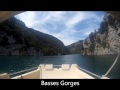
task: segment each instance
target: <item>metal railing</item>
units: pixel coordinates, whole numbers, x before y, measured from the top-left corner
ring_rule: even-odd
[[[26,69],[26,70],[21,70],[22,71],[14,72],[14,73],[10,73],[8,74],[9,76],[15,75],[23,73],[30,71],[30,70],[33,70],[38,68],[38,66],[37,67],[33,67],[34,68]],[[58,68],[63,65],[53,65],[53,67]],[[39,67],[40,67],[40,66]]]
[[[37,67],[33,67],[35,68],[25,69],[27,70],[23,70],[16,72],[7,74],[10,76],[22,73],[35,69],[39,68]]]
[[[109,69],[105,74],[106,75],[102,75],[106,77],[111,71],[114,67],[116,63],[117,62],[120,55],[119,53],[118,55],[113,63]],[[118,52],[119,52],[119,51],[118,50]]]
[[[93,76],[98,78],[101,79],[102,77],[89,71],[77,66],[78,68],[79,69],[83,71],[88,73],[89,74],[93,75]]]

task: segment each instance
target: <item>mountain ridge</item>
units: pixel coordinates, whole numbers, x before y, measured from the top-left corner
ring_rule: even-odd
[[[11,18],[1,23],[0,24],[0,55],[54,55],[63,54],[64,52],[64,47],[65,49],[63,42],[55,37],[51,35],[40,32],[31,28],[26,27],[24,23],[23,22],[19,20],[14,17]]]

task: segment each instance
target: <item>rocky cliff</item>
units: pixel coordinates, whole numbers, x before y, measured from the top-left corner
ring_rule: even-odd
[[[79,41],[67,46],[66,45],[66,50],[68,54],[76,54],[81,53],[81,52],[83,48],[83,44],[82,46],[83,40],[79,40]]]
[[[104,17],[102,23],[101,21],[100,27],[97,31],[96,29],[95,31],[90,33],[88,37],[84,40],[82,41],[84,42],[79,42],[79,41],[73,44],[68,46],[69,48],[69,53],[74,53],[76,52],[82,55],[106,55],[115,54],[117,53],[119,48],[120,48],[120,21],[116,16],[116,18],[110,14],[108,13],[106,13]],[[79,46],[75,46],[76,43],[80,44]],[[74,47],[74,51],[73,49]]]
[[[56,38],[52,36],[35,30],[27,27],[25,25],[23,22],[13,17],[1,23],[0,24],[0,55],[54,55],[63,54],[64,52],[64,46],[63,42]]]

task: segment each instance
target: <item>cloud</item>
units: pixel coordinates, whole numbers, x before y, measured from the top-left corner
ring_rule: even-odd
[[[66,45],[72,44],[73,43],[79,40],[84,39],[90,34],[88,33],[90,33],[96,29],[100,28],[99,27],[100,22],[101,22],[104,15],[104,13],[103,12],[87,11],[32,11],[28,11],[15,16],[17,18],[23,21],[29,28],[33,28],[37,30],[54,36],[61,40]]]
[[[77,12],[79,13],[73,12],[76,13],[73,17],[72,17],[66,22],[66,26],[69,28],[73,28],[75,24],[76,25],[78,23],[79,23],[88,18],[88,17],[85,16],[88,15],[83,12]]]

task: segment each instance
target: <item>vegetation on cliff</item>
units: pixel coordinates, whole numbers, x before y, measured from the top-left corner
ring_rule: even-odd
[[[64,47],[65,49],[63,42],[56,38],[52,36],[35,30],[31,28],[26,27],[24,23],[23,22],[19,20],[14,17],[11,18],[5,21],[0,24],[0,55],[53,55],[64,54]]]
[[[79,42],[79,41],[77,42],[68,46],[69,48],[69,53],[78,53],[84,55],[100,55],[111,54],[115,54],[120,46],[119,44],[120,42],[120,20],[107,13],[106,15],[105,13],[105,15],[102,22],[101,23],[99,29],[94,31],[95,32],[91,32],[88,37],[84,40],[82,41],[84,42]],[[78,43],[79,46],[77,46],[74,44]],[[77,49],[77,48],[81,48],[82,49]],[[74,47],[74,51],[72,50]]]

